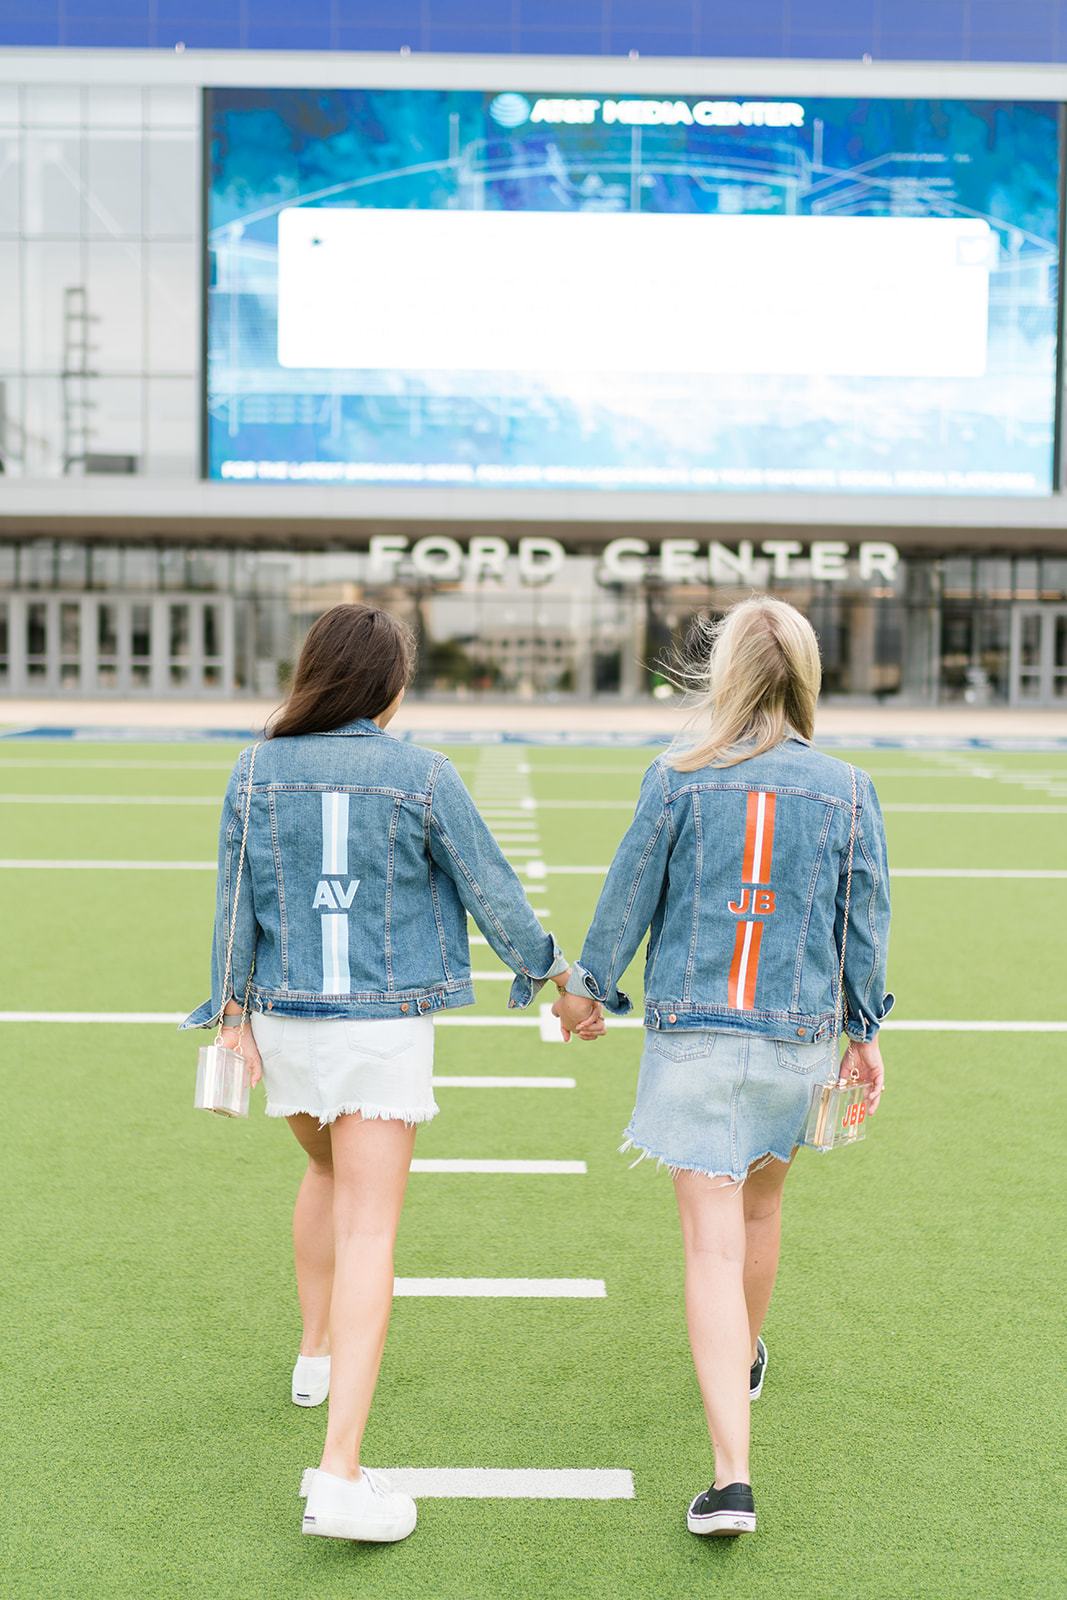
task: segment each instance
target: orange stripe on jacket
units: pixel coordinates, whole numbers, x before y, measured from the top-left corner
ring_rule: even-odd
[[[763,926],[761,921],[741,921],[736,924],[735,944],[728,982],[727,1003],[731,1008],[749,1010],[753,1008]]]
[[[764,791],[750,791],[747,795],[745,836],[742,877],[742,883],[767,883],[770,878],[775,820],[776,797],[773,793]]]

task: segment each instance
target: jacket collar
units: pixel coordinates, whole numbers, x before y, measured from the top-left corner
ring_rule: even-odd
[[[355,735],[383,735],[385,731],[373,719],[358,719],[330,730],[324,730],[324,736]]]

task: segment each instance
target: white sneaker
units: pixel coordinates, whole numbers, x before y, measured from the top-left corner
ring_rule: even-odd
[[[305,1534],[370,1542],[391,1542],[404,1539],[414,1530],[417,1518],[416,1503],[410,1496],[391,1490],[385,1478],[364,1468],[359,1480],[351,1481],[317,1469],[307,1469],[303,1474],[300,1493],[307,1499],[301,1531]]]
[[[328,1396],[330,1384],[331,1360],[330,1355],[313,1357],[298,1355],[292,1374],[292,1402],[298,1406],[313,1407],[322,1404]]]

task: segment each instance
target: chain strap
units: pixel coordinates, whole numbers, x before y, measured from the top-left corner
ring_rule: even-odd
[[[848,1013],[845,992],[845,969],[848,927],[849,923],[858,802],[856,772],[854,767],[850,764],[852,796],[851,822],[848,855],[845,901],[835,1013],[835,1038],[839,1038],[847,1019]]]
[[[241,885],[247,845],[255,760],[259,745],[259,741],[251,748],[241,842],[227,945],[220,1011],[219,1016],[219,1036],[224,1026],[225,1008],[230,996],[233,950],[235,939]],[[248,1016],[250,995],[254,966],[254,952],[245,989],[237,1045],[239,1052]]]

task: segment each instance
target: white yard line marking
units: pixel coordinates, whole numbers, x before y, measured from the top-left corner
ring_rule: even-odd
[[[0,1011],[0,1024],[143,1024],[175,1026],[184,1020],[186,1012]],[[890,1031],[1022,1033],[1067,1033],[1067,1020],[1015,1020],[945,1019],[900,1020],[890,1017],[883,1026]],[[452,1016],[438,1014],[434,1020],[435,1027],[541,1028],[540,1017],[484,1016]],[[608,1034],[620,1029],[638,1029],[644,1026],[640,1017],[608,1018]],[[574,1080],[547,1080],[535,1086],[548,1086],[548,1081],[573,1087]],[[492,1080],[471,1078],[472,1087]],[[514,1079],[516,1086],[523,1080]]]
[[[0,804],[65,805],[94,806],[207,806],[221,810],[222,796],[96,795],[28,794],[5,792],[0,794]]]
[[[893,867],[890,872],[891,879],[906,878],[931,879],[953,879],[1062,880],[1067,879],[1067,869],[1033,869],[955,868],[901,868]]]
[[[491,1088],[503,1088],[574,1089],[576,1085],[575,1078],[559,1077],[468,1075],[447,1076],[435,1075],[432,1080],[434,1087]]]
[[[891,878],[940,879],[1039,879],[1058,880],[1067,879],[1067,869],[987,868],[911,868],[891,867]],[[542,872],[533,869],[542,867],[544,873],[569,876],[606,875],[609,869],[607,865],[549,865],[539,862],[530,862],[525,869],[528,876],[541,876]]]
[[[217,871],[217,863],[213,861],[167,860],[75,859],[54,860],[50,859],[10,858],[0,860],[0,869],[60,870],[208,871],[213,873]]]
[[[437,1498],[506,1499],[570,1499],[593,1500],[634,1499],[635,1493],[632,1472],[624,1469],[432,1468],[383,1468],[391,1487],[418,1499]]]
[[[411,1172],[425,1174],[497,1174],[520,1175],[586,1175],[587,1169],[585,1161],[550,1160],[470,1159],[417,1158],[411,1162]]]
[[[958,815],[1067,815],[1067,806],[1062,805],[988,804],[965,804],[883,803],[882,810],[887,813]]]
[[[603,1280],[578,1278],[395,1278],[393,1295],[414,1297],[501,1298],[606,1298],[606,1287]]]
[[[34,759],[30,760],[0,758],[0,772],[10,768],[42,769],[63,768],[98,770],[144,770],[177,772],[196,771],[231,772],[233,762],[202,762],[174,760],[165,761],[84,760],[60,758],[53,760]]]
[[[554,1044],[561,1044],[565,1042],[562,1035],[560,1020],[553,1013],[550,1004],[542,1004],[539,1008],[539,1026],[540,1040],[545,1043]]]

